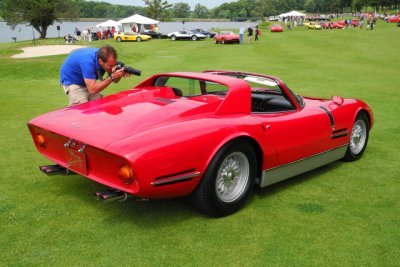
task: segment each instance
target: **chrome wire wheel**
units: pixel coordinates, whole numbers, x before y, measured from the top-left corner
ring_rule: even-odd
[[[363,149],[365,146],[367,138],[367,133],[368,131],[367,126],[364,120],[360,119],[361,120],[357,120],[353,127],[352,132],[350,139],[350,149],[352,153],[356,155],[360,153]]]
[[[216,193],[218,198],[222,201],[226,203],[233,202],[242,196],[246,190],[249,181],[250,169],[250,165],[248,160],[245,154],[241,152],[234,152],[226,157],[223,161],[218,171],[216,179]]]

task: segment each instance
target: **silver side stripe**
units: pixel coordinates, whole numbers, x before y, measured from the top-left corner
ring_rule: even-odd
[[[156,186],[164,185],[178,182],[182,182],[186,180],[189,180],[200,175],[200,172],[195,172],[197,173],[187,174],[189,175],[178,176],[171,178],[170,178],[163,180],[152,182],[151,185]]]
[[[260,183],[260,187],[264,187],[278,182],[300,174],[330,163],[340,159],[344,157],[348,146],[348,144],[308,157],[284,165],[269,169],[263,171]]]

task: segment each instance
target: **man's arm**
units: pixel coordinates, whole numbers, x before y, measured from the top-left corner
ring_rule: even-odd
[[[108,85],[110,85],[113,81],[118,82],[124,74],[124,70],[122,69],[119,70],[114,72],[113,72],[110,77],[108,77],[102,81],[97,81],[94,79],[89,79],[85,78],[84,80],[87,88],[88,88],[89,93],[93,95],[98,93],[105,89]],[[110,78],[111,76],[112,78],[112,79]]]

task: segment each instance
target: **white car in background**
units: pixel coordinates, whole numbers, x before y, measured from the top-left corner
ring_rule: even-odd
[[[200,40],[204,40],[206,37],[206,35],[185,30],[183,30],[181,31],[173,32],[168,34],[167,36],[173,41],[178,40],[194,40],[192,41]]]
[[[269,21],[281,21],[281,18],[278,16],[270,16],[269,19]]]

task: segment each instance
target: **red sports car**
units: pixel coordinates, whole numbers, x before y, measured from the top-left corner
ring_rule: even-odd
[[[203,73],[180,72],[156,74],[130,89],[90,102],[53,111],[30,120],[28,126],[38,152],[59,165],[41,166],[44,172],[67,169],[114,189],[96,193],[99,199],[125,199],[131,195],[141,198],[164,198],[188,196],[192,203],[206,214],[216,217],[228,215],[238,210],[250,195],[254,185],[264,187],[337,160],[352,161],[359,159],[366,149],[370,130],[374,122],[371,108],[363,101],[335,96],[330,99],[303,97],[294,93],[279,78],[253,73],[230,71],[207,71]]]
[[[324,29],[341,29],[345,26],[344,25],[334,22],[326,22],[328,23],[323,23],[322,25]]]
[[[283,27],[280,25],[273,25],[270,27],[270,31],[273,32],[283,32]]]
[[[386,21],[386,22],[391,23],[395,23],[400,22],[400,16],[391,16],[387,18]]]
[[[358,26],[359,21],[356,19],[353,19],[349,22],[351,23],[347,26],[355,27],[359,27]],[[344,26],[342,28],[346,25],[346,22],[343,20],[338,21],[336,22],[337,24],[338,25]]]
[[[239,35],[234,33],[231,31],[221,31],[221,32],[214,36],[214,42],[215,44],[222,43],[220,44],[231,43],[239,43],[240,41],[240,37]]]

